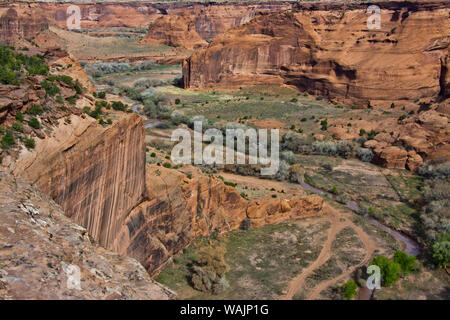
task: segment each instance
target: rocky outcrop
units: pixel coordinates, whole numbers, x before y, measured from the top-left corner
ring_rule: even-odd
[[[198,49],[206,46],[207,42],[202,39],[195,29],[195,23],[193,19],[187,15],[166,15],[157,19],[157,20],[150,24],[148,34],[139,42],[148,44],[174,46],[172,47],[183,47],[189,49]]]
[[[184,84],[186,88],[204,88],[221,86],[225,87],[260,84],[288,84],[314,95],[323,96],[350,106],[364,107],[390,104],[395,101],[412,101],[437,98],[448,85],[447,67],[449,51],[447,42],[450,28],[449,5],[444,2],[380,2],[382,23],[380,30],[369,30],[366,24],[368,17],[365,4],[352,4],[340,6],[333,4],[302,4],[292,12],[276,13],[256,17],[249,22],[215,38],[208,48],[197,52],[185,61],[183,68]]]
[[[141,118],[135,114],[130,114],[125,116],[112,126],[105,128],[96,124],[94,118],[84,119],[75,115],[70,118],[70,123],[62,123],[54,129],[52,135],[36,142],[36,152],[23,151],[20,157],[14,165],[13,171],[15,175],[26,178],[37,185],[44,192],[61,205],[66,214],[76,222],[85,227],[94,238],[103,246],[110,248],[126,218],[128,214],[143,198],[145,187],[144,129]]]
[[[225,185],[220,179],[206,176],[198,169],[190,166],[183,168],[184,173],[176,170],[153,165],[147,167],[147,200],[135,208],[129,215],[121,232],[116,241],[114,249],[137,259],[152,274],[158,271],[170,257],[178,253],[192,241],[195,236],[205,236],[215,232],[224,232],[239,228],[245,219],[249,217],[252,227],[310,215],[316,215],[322,212],[323,201],[320,197],[312,196],[302,198],[298,197],[288,200],[279,200],[275,199],[254,201],[250,202],[242,198],[233,187]]]
[[[21,38],[29,40],[33,38],[37,34],[42,31],[48,29],[48,23],[45,17],[37,17],[30,12],[30,13],[22,15],[19,17],[17,11],[10,7],[4,14],[0,16],[0,42],[9,43],[16,41]]]
[[[291,9],[294,2],[280,2],[220,3],[191,3],[174,1],[162,3],[140,2],[107,2],[89,3],[77,2],[76,5],[80,8],[82,29],[109,30],[113,28],[146,28],[158,19],[165,16],[175,17],[186,14],[194,21],[195,30],[203,40],[211,39],[233,27],[246,23],[258,13],[276,12]],[[51,24],[63,28],[67,27],[67,15],[66,11],[69,4],[60,2],[12,3],[0,4],[0,15],[12,8],[20,14],[24,13],[35,16],[38,20],[44,18]]]
[[[375,155],[374,161],[379,164],[391,168],[408,169],[415,172],[425,160],[444,160],[450,156],[450,127],[448,124],[448,117],[434,110],[425,110],[401,120],[391,119],[375,124],[370,129],[380,133],[375,135],[373,140],[369,140],[364,143],[364,146],[372,149]],[[356,138],[358,134],[349,136],[349,138]],[[338,134],[337,138],[341,139],[345,137]]]
[[[134,259],[106,250],[95,243],[89,235],[86,229],[76,224],[66,216],[60,207],[28,182],[0,171],[0,299],[130,299],[170,299],[175,296],[170,290],[152,280],[144,268]],[[71,282],[70,278],[77,279],[78,273],[80,282]]]

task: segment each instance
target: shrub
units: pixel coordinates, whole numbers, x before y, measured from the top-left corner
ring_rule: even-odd
[[[26,148],[27,147],[29,149],[33,149],[35,146],[35,140],[31,137],[26,137],[24,143]]]
[[[331,156],[335,156],[337,153],[337,144],[331,141],[315,141],[312,146],[315,153],[325,155]]]
[[[1,144],[3,149],[7,149],[13,145],[15,144],[14,136],[10,130],[7,130],[5,135],[3,137],[1,141]]]
[[[43,109],[38,105],[34,104],[35,105],[32,105],[28,112],[29,114],[34,115],[39,115],[43,113]]]
[[[225,257],[226,249],[223,247],[204,247],[199,250],[198,257],[196,261],[197,264],[204,267],[210,267],[215,273],[221,277],[225,275],[229,270],[230,268],[225,261],[224,255]]]
[[[353,299],[356,296],[358,287],[355,281],[353,280],[349,280],[344,284],[343,289],[343,295],[344,299],[349,300]]]
[[[99,92],[97,95],[97,97],[101,99],[105,99],[106,95],[106,93],[104,92]]]
[[[432,256],[438,266],[442,268],[446,268],[449,265],[450,261],[450,233],[446,232],[448,233],[441,234],[432,246]]]
[[[281,159],[285,161],[289,164],[293,164],[297,161],[296,160],[294,153],[292,151],[288,150],[289,151],[282,151],[280,155]]]
[[[401,271],[403,275],[408,275],[408,274],[417,270],[417,260],[413,255],[409,255],[404,252],[400,250],[399,250],[395,252],[393,260],[394,262],[399,264],[400,266]]]
[[[367,162],[371,162],[373,159],[374,155],[371,149],[366,148],[362,148],[357,151],[357,154],[361,161]]]
[[[76,103],[76,97],[74,96],[72,96],[65,99],[72,105],[75,105]]]
[[[112,101],[111,104],[112,108],[117,111],[124,111],[124,112],[128,109],[128,105],[123,104],[121,101]]]
[[[163,167],[167,168],[171,168],[172,167],[170,163],[166,162],[164,164],[163,162]]]
[[[376,265],[380,268],[381,274],[382,279],[381,279],[384,286],[389,286],[391,285],[399,279],[399,273],[401,269],[400,265],[397,263],[390,260],[386,257],[382,255],[380,255],[376,257],[371,261],[370,265]]]
[[[40,128],[40,124],[38,120],[39,119],[32,117],[34,118],[32,118],[28,121],[28,125],[33,128],[35,129],[39,129]]]
[[[328,123],[326,119],[324,120],[323,120],[320,122],[321,128],[322,131],[326,131],[328,128]]]
[[[15,121],[12,126],[12,129],[18,132],[21,132],[22,133],[24,129],[22,123],[18,121]]]
[[[156,158],[156,153],[154,152],[153,152],[149,155],[154,158],[155,156]]]
[[[178,98],[175,99],[175,104],[177,104],[177,105],[181,103],[180,99]]]
[[[371,130],[368,134],[368,138],[366,139],[370,140],[374,139],[374,137],[380,132],[374,131],[376,130]]]
[[[63,99],[61,95],[58,95],[55,99],[56,102],[60,104],[63,104],[64,103]]]
[[[333,185],[332,189],[332,193],[336,195],[338,194],[338,190],[336,185]]]
[[[46,92],[46,94],[52,97],[53,97],[57,94],[60,93],[60,89],[53,83],[46,80],[45,80],[41,82],[42,89],[43,88]]]
[[[18,121],[22,122],[24,120],[24,116],[22,112],[19,110],[16,112],[15,119]]]
[[[337,149],[337,153],[340,157],[347,158],[351,156],[353,151],[353,147],[351,143],[350,143],[346,140],[341,140],[337,143],[336,147]]]

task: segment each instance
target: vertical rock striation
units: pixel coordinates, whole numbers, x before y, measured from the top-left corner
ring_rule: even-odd
[[[77,117],[73,117],[72,125],[63,125],[55,130],[54,136],[45,140],[37,146],[37,151],[35,155],[21,158],[15,171],[17,175],[27,178],[61,205],[66,214],[79,224],[87,228],[90,234],[103,246],[110,248],[127,215],[143,198],[145,187],[145,148],[144,141],[145,133],[141,118],[135,114],[130,114],[125,116],[113,126],[105,129],[88,120],[82,120]]]

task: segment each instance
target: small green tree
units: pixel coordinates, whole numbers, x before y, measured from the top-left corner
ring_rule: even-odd
[[[33,129],[38,129],[40,128],[40,124],[38,120],[38,119],[33,117],[33,118],[30,119],[28,123],[30,127],[35,128]]]
[[[12,129],[18,132],[21,132],[22,133],[24,129],[22,123],[18,121],[15,121],[12,126]]]
[[[390,260],[385,256],[381,255],[380,255],[376,257],[371,261],[370,265],[376,265],[379,267],[381,272],[382,280],[384,286],[389,286],[399,279],[399,273],[401,268],[399,264]]]
[[[432,256],[435,261],[439,267],[443,268],[448,266],[450,262],[450,233],[442,233],[434,243],[432,246]]]
[[[24,116],[22,112],[19,110],[18,110],[15,117],[16,119],[17,120],[21,122],[24,120]]]
[[[343,287],[343,295],[344,299],[349,300],[353,299],[356,296],[358,287],[355,281],[351,279],[346,282]]]
[[[409,255],[404,252],[400,250],[399,250],[395,252],[394,256],[393,261],[399,264],[403,275],[407,275],[412,272],[416,271],[416,266],[417,260],[413,255]]]

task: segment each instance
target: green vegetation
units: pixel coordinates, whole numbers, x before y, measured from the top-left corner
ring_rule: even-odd
[[[3,149],[7,149],[13,145],[15,144],[14,136],[10,130],[7,130],[5,135],[2,137],[1,144]]]
[[[343,295],[344,299],[349,300],[353,299],[356,296],[358,287],[355,281],[353,280],[349,280],[344,284],[343,289]]]
[[[371,261],[370,265],[375,265],[379,267],[381,272],[381,277],[382,285],[385,286],[390,286],[400,278],[400,277],[399,273],[401,268],[399,264],[390,260],[386,256],[380,255],[376,257]]]
[[[39,115],[43,113],[43,109],[38,105],[35,104],[29,109],[28,113],[32,115]]]
[[[417,271],[417,260],[413,255],[409,255],[404,252],[400,250],[399,250],[395,252],[393,260],[394,262],[399,264],[402,275],[405,276],[413,272]]]
[[[34,118],[31,118],[28,122],[29,126],[35,129],[40,129],[40,124],[38,120],[39,119],[32,117]]]
[[[30,137],[26,137],[24,143],[26,148],[31,149],[33,149],[35,146],[35,142],[34,138]]]
[[[60,93],[60,89],[53,83],[49,81],[45,80],[41,82],[42,89],[43,88],[46,92],[46,94],[52,97],[53,97],[57,94]]]
[[[15,131],[22,133],[23,133],[24,129],[23,124],[20,122],[16,120],[12,125],[12,129]]]
[[[401,276],[405,276],[409,274],[418,270],[418,264],[417,260],[414,256],[406,254],[405,252],[399,250],[395,252],[393,260],[391,260],[385,256],[381,255],[374,258],[369,265],[377,265],[379,268],[380,266],[382,285],[388,287],[400,279]]]
[[[432,246],[432,256],[436,263],[440,268],[446,268],[450,263],[450,233],[445,233],[440,235],[438,239],[436,240]]]
[[[7,84],[18,85],[20,81],[20,77],[24,74],[35,75],[47,75],[49,70],[47,65],[45,63],[45,59],[41,56],[37,55],[31,56],[24,55],[24,54],[15,52],[11,47],[0,45],[0,83]]]
[[[19,110],[20,111],[17,111],[15,118],[17,121],[23,122],[24,118],[24,117],[23,113]]]

